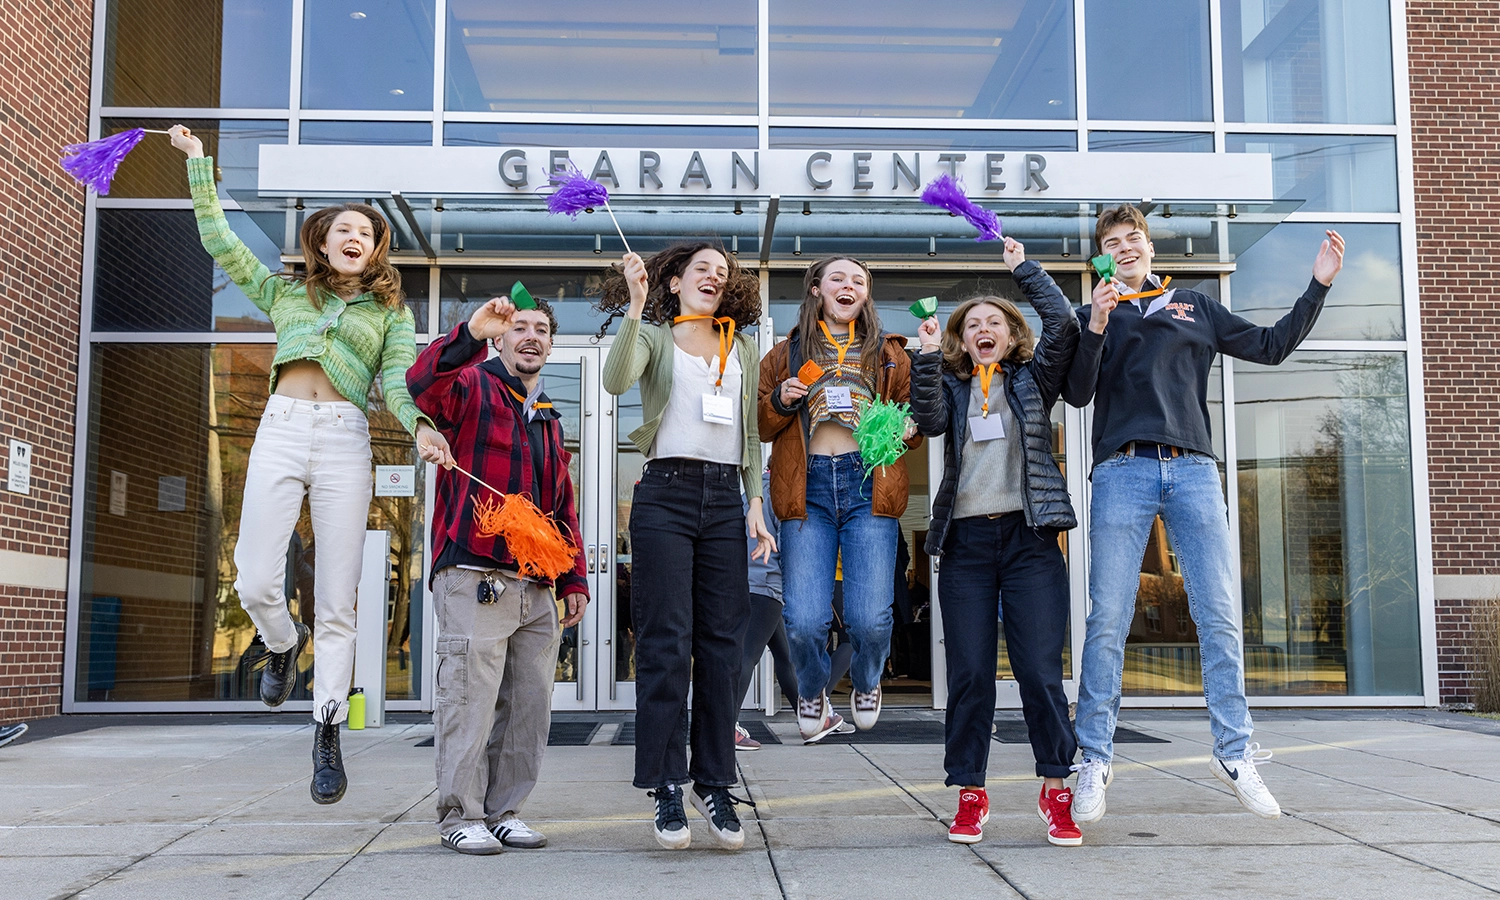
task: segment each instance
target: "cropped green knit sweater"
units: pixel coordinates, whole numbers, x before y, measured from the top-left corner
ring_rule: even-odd
[[[231,230],[217,197],[212,157],[187,159],[188,180],[203,246],[232,280],[259,309],[269,314],[277,335],[277,348],[270,374],[270,390],[274,392],[280,365],[309,358],[318,362],[339,394],[366,413],[369,389],[378,369],[386,406],[412,434],[419,421],[431,422],[419,412],[408,392],[404,376],[416,358],[413,315],[404,304],[392,309],[367,292],[347,302],[331,293],[325,293],[321,310],[310,301],[304,284],[275,276]]]

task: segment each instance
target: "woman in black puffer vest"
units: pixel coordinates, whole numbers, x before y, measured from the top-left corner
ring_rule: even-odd
[[[1064,478],[1054,458],[1051,413],[1079,342],[1079,328],[1069,302],[1039,264],[1025,261],[1023,245],[1006,238],[1004,259],[1042,322],[1043,334],[1034,348],[1031,329],[1014,304],[994,296],[975,297],[958,306],[941,335],[935,318],[924,321],[920,331],[922,352],[913,364],[911,402],[915,421],[925,436],[945,435],[945,466],[925,547],[930,555],[943,557],[938,582],[947,666],[946,784],[960,786],[959,808],[948,837],[959,843],[978,843],[990,811],[984,787],[995,701],[996,597],[1000,597],[1009,659],[1019,687],[1038,775],[1045,780],[1037,807],[1053,844],[1079,845],[1081,837],[1069,814],[1071,795],[1065,785],[1077,748],[1062,684],[1062,655],[1070,603],[1069,582],[1057,535],[1077,525]]]

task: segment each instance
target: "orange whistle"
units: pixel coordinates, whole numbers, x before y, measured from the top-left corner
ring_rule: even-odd
[[[797,373],[797,378],[805,385],[809,386],[813,384],[825,374],[824,369],[811,359],[807,359],[799,369]]]

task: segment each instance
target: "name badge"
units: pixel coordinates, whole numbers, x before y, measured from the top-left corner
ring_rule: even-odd
[[[710,423],[734,425],[734,412],[733,399],[727,396],[705,393],[702,397],[703,420]]]
[[[830,411],[845,412],[853,412],[854,408],[851,390],[848,386],[830,386],[825,389],[825,399],[827,407]]]
[[[976,442],[980,442],[998,439],[1003,439],[1005,435],[1002,420],[997,414],[988,417],[978,416],[972,416],[968,417],[970,437]]]

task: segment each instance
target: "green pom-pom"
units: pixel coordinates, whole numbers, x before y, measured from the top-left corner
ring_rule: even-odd
[[[1102,254],[1091,259],[1090,262],[1093,267],[1101,279],[1107,282],[1113,279],[1116,273],[1116,263],[1112,254]]]
[[[896,463],[907,450],[904,438],[908,427],[910,408],[908,404],[897,404],[878,398],[863,405],[860,411],[860,422],[853,432],[868,475],[876,468]]]
[[[513,285],[510,291],[510,297],[513,304],[518,310],[531,309],[536,309],[537,305],[532,296],[520,281],[516,281]]]
[[[935,316],[938,308],[938,298],[934,296],[920,299],[912,303],[909,307],[909,311],[917,318],[923,320]]]

